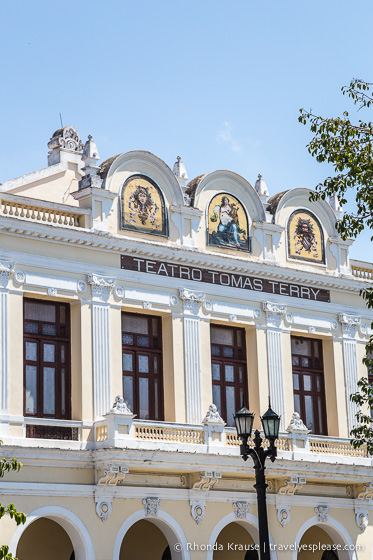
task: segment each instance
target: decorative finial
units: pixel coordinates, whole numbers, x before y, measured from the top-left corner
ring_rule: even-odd
[[[83,170],[85,174],[79,182],[79,190],[89,187],[102,188],[102,180],[97,174],[99,167],[96,165],[100,158],[96,144],[92,139],[92,135],[88,135],[88,139],[83,148],[82,160],[84,164]]]
[[[255,187],[254,187],[260,198],[264,204],[269,196],[269,192],[267,186],[265,182],[262,178],[262,174],[258,174],[258,178],[255,183]]]
[[[182,161],[181,156],[177,156],[177,160],[174,165],[173,168],[173,172],[175,175],[180,185],[183,189],[185,189],[188,178],[187,172],[184,164]]]

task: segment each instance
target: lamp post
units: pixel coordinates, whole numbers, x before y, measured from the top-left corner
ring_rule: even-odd
[[[265,479],[265,461],[268,457],[273,463],[277,455],[277,449],[274,442],[278,438],[280,418],[269,406],[267,411],[261,418],[264,434],[270,445],[266,450],[262,446],[262,440],[259,430],[255,430],[254,445],[252,449],[247,442],[251,435],[254,418],[254,414],[252,413],[244,406],[234,415],[235,424],[238,436],[243,440],[240,448],[240,452],[245,462],[250,455],[253,460],[254,464],[256,483],[254,487],[257,493],[257,497],[259,528],[259,542],[260,560],[270,560],[269,535],[266,502],[266,491],[267,485]]]

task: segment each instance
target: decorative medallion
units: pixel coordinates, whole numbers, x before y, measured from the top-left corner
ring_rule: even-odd
[[[158,186],[151,179],[141,175],[132,175],[123,185],[121,197],[121,229],[132,230],[150,234],[167,236],[167,223],[163,196]]]
[[[288,223],[288,254],[290,258],[325,264],[324,241],[323,231],[317,218],[312,214],[305,210],[296,210],[290,217]]]
[[[242,205],[235,197],[230,194],[220,193],[212,198],[208,208],[207,226],[208,244],[237,250],[250,251],[250,241],[248,227],[248,222],[245,210]]]

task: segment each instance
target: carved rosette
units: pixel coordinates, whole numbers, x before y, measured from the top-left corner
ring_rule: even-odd
[[[148,516],[156,516],[158,515],[158,511],[161,501],[159,498],[150,497],[142,499],[142,503],[144,504],[145,508],[145,515]]]
[[[237,502],[233,502],[233,508],[235,512],[235,515],[236,519],[246,519],[250,506],[251,505],[247,502],[243,501],[235,501]]]
[[[321,505],[314,508],[314,509],[317,515],[318,521],[321,522],[327,522],[329,513],[331,508],[325,505]]]
[[[361,319],[360,317],[343,313],[339,313],[339,322],[341,323],[342,327],[343,336],[350,338],[355,337],[356,332],[359,325],[360,325]]]
[[[262,302],[262,308],[266,315],[267,325],[271,327],[279,327],[281,323],[282,317],[286,315],[287,305],[281,305],[270,302]]]
[[[87,281],[91,286],[93,296],[94,295],[104,295],[108,296],[111,292],[115,285],[116,279],[111,277],[107,277],[101,276],[93,273],[87,274]]]
[[[115,296],[119,299],[123,299],[125,295],[125,291],[123,287],[121,286],[116,286],[114,290],[114,292]]]

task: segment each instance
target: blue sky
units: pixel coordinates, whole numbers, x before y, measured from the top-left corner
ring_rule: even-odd
[[[54,130],[60,127],[59,112],[65,125],[74,124],[83,139],[92,133],[102,159],[133,149],[150,150],[172,166],[178,154],[182,156],[190,178],[215,169],[230,169],[244,176],[253,184],[259,172],[266,181],[271,194],[299,186],[312,188],[331,171],[326,165],[317,164],[305,147],[310,138],[309,130],[297,122],[299,108],[304,107],[328,116],[339,114],[346,108],[355,113],[350,101],[340,93],[340,88],[356,76],[373,82],[372,62],[373,40],[370,25],[373,19],[373,3],[368,0],[261,1],[243,0],[121,0],[65,2],[1,0],[0,9],[0,47],[1,67],[0,108],[0,182],[46,166],[47,143]],[[364,233],[355,243],[350,255],[355,258],[369,261],[370,234]],[[358,116],[373,120],[368,111]]]

